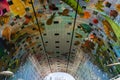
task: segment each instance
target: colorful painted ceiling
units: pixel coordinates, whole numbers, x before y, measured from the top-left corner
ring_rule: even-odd
[[[119,57],[120,59],[120,0],[0,0],[0,71],[10,70],[15,73],[19,70],[21,66],[26,65],[27,60],[29,60],[35,65],[37,70],[43,78],[50,73],[55,72],[66,72],[74,76],[78,80],[108,80],[113,77],[117,76],[120,72]],[[1,80],[5,77],[2,76],[0,80]]]

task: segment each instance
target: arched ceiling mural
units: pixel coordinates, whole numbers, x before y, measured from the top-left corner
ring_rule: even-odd
[[[66,72],[74,76],[78,80],[93,80],[93,78],[87,77],[89,78],[83,76],[86,75],[93,76],[92,72],[101,80],[106,80],[113,77],[117,76],[120,72],[119,58],[120,56],[120,0],[0,0],[0,71],[9,70],[15,73],[19,70],[20,66],[24,65],[28,59],[32,62],[37,66],[41,76],[44,77],[50,73],[55,72]],[[104,79],[102,74],[108,75]],[[117,65],[113,63],[119,63]],[[82,69],[87,71],[81,71]],[[99,80],[98,78],[94,80]],[[3,77],[0,78],[3,79]]]

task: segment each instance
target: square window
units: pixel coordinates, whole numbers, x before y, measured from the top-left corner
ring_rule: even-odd
[[[96,15],[99,13],[95,11],[94,12],[93,10],[93,14]]]
[[[59,46],[56,46],[56,48],[59,48]]]
[[[42,35],[46,36],[48,34],[45,33]]]
[[[18,15],[14,17],[16,17],[16,19],[20,18],[20,16]]]
[[[96,36],[96,33],[94,33],[92,34]]]
[[[19,34],[19,31],[17,31],[16,34]]]
[[[75,36],[75,38],[79,38],[79,36]]]
[[[61,56],[56,56],[58,58]]]
[[[26,47],[28,45],[26,44],[23,46]]]
[[[67,33],[69,35],[72,33]]]
[[[24,9],[27,11],[31,10],[27,7],[27,8]]]
[[[61,43],[59,41],[55,41],[55,43]]]
[[[12,1],[8,1],[8,4],[11,5],[14,3]]]
[[[7,12],[6,8],[2,10],[3,12],[3,14]]]
[[[54,21],[54,24],[59,24],[59,21]]]
[[[93,24],[91,23],[88,24],[91,26],[93,26]]]
[[[26,42],[24,41],[21,43],[24,44]]]
[[[76,27],[80,28],[82,27],[78,26]]]
[[[20,47],[20,44],[16,45],[19,47]]]
[[[32,30],[36,30],[36,28],[32,28]]]
[[[113,47],[112,46],[108,46],[111,47],[109,48],[113,50]]]
[[[75,51],[75,49],[72,50]]]
[[[47,43],[48,43],[48,41],[44,42]]]
[[[40,44],[36,47],[39,48],[41,45]]]
[[[66,41],[68,43],[71,41]]]
[[[41,22],[41,26],[44,26],[46,24],[42,23]]]
[[[84,13],[81,13],[78,15],[83,16],[84,16]]]
[[[86,9],[86,6],[82,6],[83,9]]]
[[[101,41],[100,37],[99,39],[98,37],[98,41]]]
[[[13,22],[9,24],[11,25],[12,26],[16,23]]]
[[[111,52],[109,51],[111,50],[107,49],[108,52]]]
[[[44,49],[40,48],[40,51]]]
[[[22,47],[19,49],[22,50]]]
[[[32,2],[29,2],[29,4],[32,4]]]
[[[60,53],[58,50],[56,53]]]
[[[36,37],[36,39],[39,39],[39,37]]]
[[[24,29],[24,26],[22,26],[21,29]]]
[[[49,56],[49,58],[53,58],[51,57]]]
[[[105,6],[109,8],[111,7],[111,3],[107,2],[106,2]]]
[[[73,22],[68,22],[69,25],[73,24],[71,23]]]
[[[58,33],[53,34],[56,36],[57,36],[60,34]]]
[[[61,61],[56,61],[59,62]]]
[[[101,34],[100,35],[101,37],[105,37]]]

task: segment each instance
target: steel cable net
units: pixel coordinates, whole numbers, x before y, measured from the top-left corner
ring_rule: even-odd
[[[0,80],[7,79],[19,79],[18,74],[25,79],[23,80],[31,80],[28,77],[30,75],[34,75],[35,72],[35,76],[30,77],[39,77],[42,79],[47,75],[51,73],[58,72],[65,72],[71,74],[77,80],[107,80],[116,78],[120,72],[119,58],[120,56],[120,2],[119,0],[113,1],[115,0],[8,0],[0,0],[0,72],[5,71],[12,71],[14,74],[14,76],[6,76],[6,74],[0,75]],[[29,73],[31,66],[34,71]],[[23,73],[21,67],[24,68]],[[30,62],[32,65],[27,64]],[[26,67],[23,66],[29,65]],[[24,76],[25,76],[26,74],[26,78]]]

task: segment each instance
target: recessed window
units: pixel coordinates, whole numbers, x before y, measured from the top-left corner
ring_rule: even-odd
[[[102,39],[98,38],[99,41],[102,41],[100,40]]]
[[[28,45],[26,44],[23,46],[26,47]]]
[[[72,59],[74,57],[76,57],[72,55]]]
[[[11,25],[12,26],[16,23],[13,22],[9,24]]]
[[[5,9],[2,10],[4,14],[5,13],[8,11]]]
[[[32,44],[32,41],[29,41],[29,44]]]
[[[42,35],[46,36],[48,34],[45,33]]]
[[[112,4],[108,2],[107,1],[105,6],[109,8],[110,8]]]
[[[71,41],[66,41],[68,43]]]
[[[26,42],[24,41],[21,43],[24,44]]]
[[[36,30],[36,28],[32,28],[32,30]]]
[[[56,36],[57,36],[60,34],[58,33],[53,34]]]
[[[12,1],[8,1],[8,4],[11,5],[14,3]]]
[[[27,38],[28,39],[30,39],[29,35]]]
[[[18,14],[16,17],[15,15],[16,19],[17,19],[21,18],[20,17]]]
[[[55,41],[55,43],[61,43],[59,41]]]
[[[22,50],[22,48],[19,49]]]
[[[57,55],[56,57],[58,58],[61,57]]]
[[[93,24],[91,23],[88,24],[91,26],[93,26]]]
[[[75,38],[79,38],[79,36],[75,36]]]
[[[71,35],[71,33],[66,33],[69,35]]]
[[[73,24],[71,23],[73,22],[68,22],[69,25]]]
[[[86,6],[82,6],[83,9],[86,9]]]
[[[49,56],[49,58],[53,58],[51,57]]]
[[[27,11],[31,10],[27,7],[27,8],[24,9]]]
[[[54,24],[59,24],[59,21],[54,21]]]
[[[40,51],[44,49],[40,48]]]
[[[105,37],[101,34],[100,35],[101,37]]]
[[[114,47],[110,46],[109,45],[110,49],[114,49],[112,48]]]
[[[99,13],[97,11],[93,11],[93,14],[96,15]]]
[[[82,27],[78,26],[76,27],[80,28]]]
[[[61,61],[56,61],[59,62]]]
[[[22,26],[21,29],[24,29],[24,26]]]
[[[94,33],[92,34],[96,36],[96,33]]]
[[[111,52],[109,51],[111,50],[107,49],[108,52]]]
[[[39,39],[39,37],[36,37],[36,39]]]
[[[19,31],[17,31],[16,34],[19,34]]]
[[[60,53],[58,50],[56,53]]]
[[[59,48],[59,46],[56,46],[56,48]]]
[[[72,50],[75,51],[75,49]]]
[[[60,63],[58,63],[56,64],[60,66]]]
[[[29,49],[26,51],[29,52],[31,50]]]
[[[46,24],[42,23],[41,26],[44,26]]]
[[[36,47],[39,48],[41,45],[40,44]]]
[[[20,47],[20,44],[16,45],[19,47]]]
[[[48,43],[48,41],[44,42],[47,43]]]

